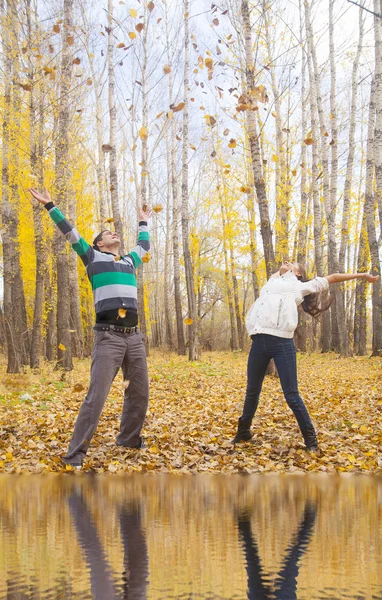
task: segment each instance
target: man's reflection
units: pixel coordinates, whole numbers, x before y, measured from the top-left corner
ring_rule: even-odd
[[[305,507],[304,513],[296,535],[293,541],[289,546],[283,561],[283,565],[276,579],[276,586],[274,590],[266,583],[263,569],[261,563],[255,536],[252,531],[250,520],[248,515],[242,515],[238,517],[237,523],[246,559],[246,566],[248,581],[248,590],[247,594],[249,600],[296,600],[297,582],[298,570],[299,572],[298,562],[307,549],[313,530],[317,513],[317,507],[308,501]]]
[[[96,525],[89,508],[83,497],[82,491],[77,489],[70,494],[68,502],[80,546],[83,552],[90,573],[91,591],[93,600],[145,600],[147,596],[148,574],[148,556],[146,539],[141,522],[140,505],[119,507],[119,519],[124,552],[124,565],[123,584],[116,583],[113,577],[113,571],[105,552]]]

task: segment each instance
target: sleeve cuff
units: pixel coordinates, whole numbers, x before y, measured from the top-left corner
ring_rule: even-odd
[[[47,209],[48,211],[53,208],[55,207],[53,206],[55,206],[53,202],[47,202],[49,203],[45,204],[46,211]]]
[[[147,226],[147,221],[140,221],[139,224],[139,226]]]

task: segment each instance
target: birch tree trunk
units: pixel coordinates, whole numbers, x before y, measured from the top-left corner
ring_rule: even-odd
[[[39,181],[39,188],[43,188],[43,163],[44,107],[42,84],[36,85],[34,67],[32,56],[33,35],[31,13],[31,1],[27,0],[26,4],[27,26],[27,35],[29,79],[31,88],[29,109],[30,119],[30,154],[31,172],[35,181]],[[36,263],[36,274],[34,308],[30,356],[30,368],[38,368],[40,363],[42,336],[42,325],[44,294],[44,288],[46,276],[46,248],[44,243],[42,213],[42,207],[37,203],[33,204],[33,217],[35,241]]]
[[[368,237],[373,274],[380,277],[373,286],[372,297],[373,332],[372,353],[373,357],[382,355],[382,299],[381,270],[375,220],[374,200],[369,189],[366,198],[366,202]],[[377,206],[382,200],[382,23],[382,19],[378,16],[374,16],[374,23],[375,47],[375,121],[374,144],[374,159],[376,182],[376,192]],[[379,0],[374,0],[374,12],[380,15],[382,10],[382,2]]]
[[[72,41],[73,23],[72,19],[73,9],[73,0],[64,0],[64,7],[62,43],[61,76],[61,82],[58,112],[58,133],[55,151],[56,169],[56,182],[57,204],[65,215],[68,209],[70,172],[69,161],[70,96],[72,72],[72,58],[70,48]],[[57,230],[55,236],[55,244],[57,264],[57,341],[58,345],[57,358],[57,366],[69,371],[73,368],[70,330],[70,294],[68,256],[65,237]]]
[[[342,219],[341,237],[338,266],[339,272],[345,272],[345,265],[346,249],[349,238],[348,227],[349,229],[349,218],[351,205],[350,200],[355,149],[355,135],[358,87],[357,82],[359,60],[362,51],[364,19],[363,16],[363,9],[359,8],[359,37],[356,55],[353,63],[352,76],[351,96],[350,117],[348,152],[347,164],[344,188],[343,210]],[[340,350],[342,356],[350,356],[349,339],[347,333],[347,325],[346,321],[338,324],[340,336]],[[340,288],[343,296],[344,292],[343,284]]]
[[[354,353],[357,355],[366,355],[367,351],[367,306],[366,302],[367,294],[367,283],[363,280],[356,280],[355,304],[354,317]],[[370,260],[370,255],[367,242],[367,227],[365,205],[363,211],[362,223],[359,241],[358,257],[357,262],[357,272],[368,272]],[[373,173],[371,173],[371,178],[373,177]]]
[[[14,245],[17,238],[17,216],[11,203],[10,192],[9,161],[10,129],[12,102],[11,98],[12,64],[12,53],[10,35],[11,9],[8,2],[6,11],[3,2],[1,6],[3,19],[1,34],[4,60],[4,69],[8,76],[4,78],[4,98],[2,115],[3,119],[2,128],[2,190],[1,207],[3,230],[2,234],[4,295],[3,302],[5,331],[6,335],[8,360],[7,373],[19,373],[21,364],[21,351],[17,329],[17,317],[13,303],[12,292],[15,276],[15,263],[13,259]]]
[[[171,185],[172,207],[172,236],[173,258],[174,284],[174,296],[177,342],[177,351],[178,355],[184,355],[186,351],[182,313],[182,306],[180,280],[180,263],[179,240],[179,222],[180,218],[179,201],[177,182],[176,163],[176,142],[175,119],[172,119],[170,132],[171,138]],[[169,79],[169,106],[173,106],[173,83],[172,66],[168,27],[168,6],[166,0],[165,5],[166,31],[167,61],[170,68]]]
[[[269,210],[263,172],[260,156],[260,148],[256,125],[256,118],[253,109],[247,110],[248,136],[251,152],[254,181],[260,216],[260,228],[263,244],[267,276],[268,279],[276,269]],[[245,40],[246,78],[249,99],[249,103],[253,104],[253,94],[255,90],[254,72],[254,68],[252,52],[252,39],[248,0],[242,0],[241,5],[241,10]]]
[[[192,321],[188,326],[189,360],[193,361],[199,359],[199,347],[197,313],[194,274],[194,269],[189,244],[188,183],[188,157],[189,135],[189,0],[183,0],[184,16],[184,34],[185,38],[184,45],[184,86],[183,133],[182,164],[182,235],[184,260],[188,305],[188,318]]]
[[[115,96],[114,48],[113,17],[113,0],[108,0],[108,44],[107,48],[108,68],[108,99],[109,109],[110,131],[110,138],[109,142],[110,148],[109,163],[110,185],[110,192],[114,223],[114,228],[121,241],[121,255],[124,251],[124,235],[119,203],[118,184],[117,155],[117,130]]]

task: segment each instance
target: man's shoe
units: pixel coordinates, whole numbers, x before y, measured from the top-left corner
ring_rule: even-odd
[[[232,441],[233,444],[239,443],[244,441],[248,441],[252,438],[254,434],[250,431],[250,427],[252,419],[244,418],[240,417],[238,421],[238,429],[236,434]]]
[[[141,436],[138,444],[136,445],[130,446],[132,445],[126,445],[122,443],[117,440],[116,443],[117,446],[120,446],[125,448],[138,449],[143,449],[147,446],[146,445],[143,440]]]
[[[82,469],[83,464],[85,456],[86,455],[79,455],[71,458],[63,457],[62,460],[63,463],[79,470]]]

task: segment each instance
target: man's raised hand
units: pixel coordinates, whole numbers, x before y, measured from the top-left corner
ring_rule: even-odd
[[[35,199],[39,202],[44,205],[52,201],[49,193],[47,189],[45,188],[44,187],[44,192],[40,192],[34,188],[29,188],[29,191]]]
[[[364,273],[363,275],[365,280],[370,283],[374,284],[378,279],[378,276],[374,276],[368,273]]]
[[[143,221],[147,222],[150,217],[151,217],[152,211],[152,210],[147,208],[147,205],[143,205],[145,206],[141,208],[140,207],[138,217],[139,215],[139,221]]]

